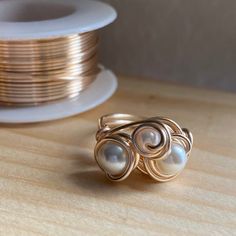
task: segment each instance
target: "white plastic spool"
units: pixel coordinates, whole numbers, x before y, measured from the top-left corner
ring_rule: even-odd
[[[55,37],[60,37],[97,30],[113,22],[116,18],[116,12],[113,8],[106,4],[98,1],[84,0],[42,0],[38,1],[32,0],[0,0],[0,40],[20,40],[41,39]],[[0,107],[0,123],[28,123],[48,121],[63,118],[81,113],[97,106],[106,101],[115,91],[117,87],[117,79],[113,73],[107,69],[103,69],[99,74],[91,86],[81,93],[81,95],[75,100],[69,100],[59,101],[53,104],[41,105],[36,107],[12,108]]]

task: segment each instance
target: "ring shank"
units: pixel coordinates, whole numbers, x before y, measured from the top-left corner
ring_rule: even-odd
[[[144,118],[144,117],[127,114],[117,113],[111,113],[113,114],[108,114],[101,117],[98,122],[99,128],[100,129],[106,128],[110,129],[114,128],[118,126],[125,125],[139,120],[143,120]]]

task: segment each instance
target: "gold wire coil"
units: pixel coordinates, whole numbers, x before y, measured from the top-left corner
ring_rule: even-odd
[[[60,99],[71,98],[75,98],[92,83],[99,71],[97,55],[98,39],[98,35],[96,31],[64,37],[37,40],[13,41],[0,41],[0,105],[11,106],[31,106],[55,101]]]

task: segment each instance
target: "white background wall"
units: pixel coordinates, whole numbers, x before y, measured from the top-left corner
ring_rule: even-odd
[[[119,74],[151,78],[199,86],[224,89],[236,91],[236,0],[104,0],[112,5],[117,9],[119,16],[118,21],[102,31],[102,47],[101,52],[102,62],[107,66],[111,68]]]

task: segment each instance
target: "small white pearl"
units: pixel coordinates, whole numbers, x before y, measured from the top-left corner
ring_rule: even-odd
[[[185,166],[187,162],[187,155],[185,150],[182,145],[176,143],[172,143],[171,148],[171,153],[164,159],[159,161],[158,164],[159,167],[161,171],[165,174],[175,174],[181,171]]]
[[[148,153],[150,152],[147,146],[157,146],[161,141],[161,136],[160,132],[154,129],[155,128],[144,127],[142,128],[140,128],[135,135],[135,139],[136,145],[138,148],[142,153]]]
[[[128,162],[129,155],[125,147],[118,143],[112,142],[113,141],[109,141],[105,143],[99,148],[97,155],[97,160],[99,164],[104,170],[107,173],[114,176],[123,174],[126,169]]]

